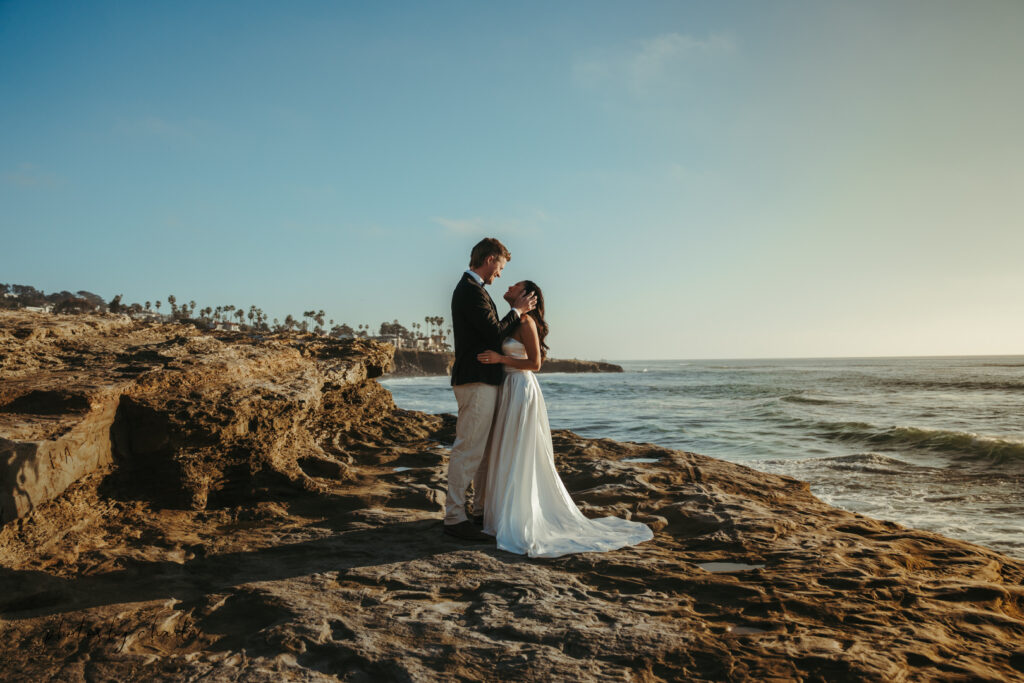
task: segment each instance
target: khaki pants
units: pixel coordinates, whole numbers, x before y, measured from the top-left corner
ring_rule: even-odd
[[[484,484],[487,472],[486,462],[481,467],[481,462],[485,453],[496,407],[499,387],[483,383],[471,383],[453,387],[458,406],[458,416],[456,428],[456,438],[451,450],[448,469],[448,483],[444,524],[448,525],[467,521],[465,508],[467,488],[473,482],[475,494],[474,506],[476,515],[483,512]]]

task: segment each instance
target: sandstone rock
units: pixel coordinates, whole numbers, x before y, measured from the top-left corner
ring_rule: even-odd
[[[0,524],[22,516],[38,505],[59,495],[70,485],[87,474],[111,462],[110,428],[118,405],[118,393],[126,385],[117,383],[107,386],[78,386],[71,388],[58,384],[51,389],[35,386],[0,407],[0,462]],[[12,391],[15,383],[5,383],[4,393]]]
[[[32,337],[33,320],[0,316],[3,436],[20,449],[85,434],[113,400],[109,461],[0,528],[0,670],[8,680],[665,680],[1023,680],[1021,646],[1024,630],[1024,563],[975,545],[832,508],[811,495],[805,483],[690,453],[556,432],[556,461],[567,487],[588,516],[628,515],[657,529],[653,541],[614,552],[535,561],[484,546],[464,546],[441,534],[447,454],[455,419],[400,410],[372,377],[386,370],[390,349],[301,338],[207,337],[186,329],[75,321],[73,336],[45,317],[46,335]]]
[[[135,324],[126,318],[35,315],[2,313],[4,376],[0,404],[0,521],[7,522],[57,495],[83,476],[117,460],[119,477],[130,479],[131,496],[146,495],[162,505],[203,509],[212,496],[269,494],[282,488],[319,488],[306,469],[344,479],[347,464],[324,451],[314,436],[317,421],[329,412],[332,421],[365,422],[367,413],[390,412],[394,407],[386,391],[361,386],[391,369],[391,353],[388,347],[358,340],[340,342],[309,337],[264,340],[261,344],[240,335],[223,339],[200,335],[192,326]]]

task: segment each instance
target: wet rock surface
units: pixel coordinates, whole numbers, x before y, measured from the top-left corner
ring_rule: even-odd
[[[110,456],[46,501],[36,502],[0,529],[0,665],[4,680],[640,680],[1024,680],[1024,563],[978,546],[832,508],[813,497],[804,483],[691,453],[555,433],[556,462],[568,488],[587,516],[622,515],[650,524],[657,533],[651,542],[613,552],[536,561],[500,551],[491,545],[465,545],[441,534],[446,461],[455,420],[400,410],[373,378],[389,367],[390,347],[290,338],[208,337],[176,326],[139,326],[125,321],[0,314],[2,437],[20,443],[50,444],[114,409],[107,435]]]

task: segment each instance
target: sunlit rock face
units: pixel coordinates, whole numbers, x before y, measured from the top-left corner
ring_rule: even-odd
[[[366,415],[390,413],[394,407],[387,392],[367,380],[391,369],[391,348],[359,340],[335,341],[301,337],[255,341],[243,336],[217,338],[180,325],[140,325],[123,318],[3,314],[2,318],[3,383],[0,394],[0,505],[3,523],[21,516],[58,495],[82,477],[116,461],[119,476],[132,480],[126,486],[166,506],[203,509],[211,496],[254,495],[259,489],[318,487],[304,470],[330,471],[342,478],[346,465],[316,441],[322,426],[365,420]]]
[[[464,545],[441,534],[448,450],[454,435],[454,418],[399,410],[375,379],[391,367],[390,346],[302,337],[209,336],[183,326],[145,326],[120,318],[82,318],[0,313],[0,441],[3,519],[0,540],[0,669],[10,680],[695,680],[1018,680],[1024,678],[1024,564],[975,545],[838,510],[818,501],[801,482],[687,452],[555,432],[556,465],[575,501],[589,517],[622,516],[647,523],[656,531],[653,541],[612,552],[533,560],[499,551],[492,545]]]

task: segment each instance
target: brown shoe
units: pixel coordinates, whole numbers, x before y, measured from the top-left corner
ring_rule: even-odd
[[[444,525],[444,534],[466,541],[473,542],[489,542],[493,540],[492,537],[482,533],[473,523],[467,520],[453,525]]]

